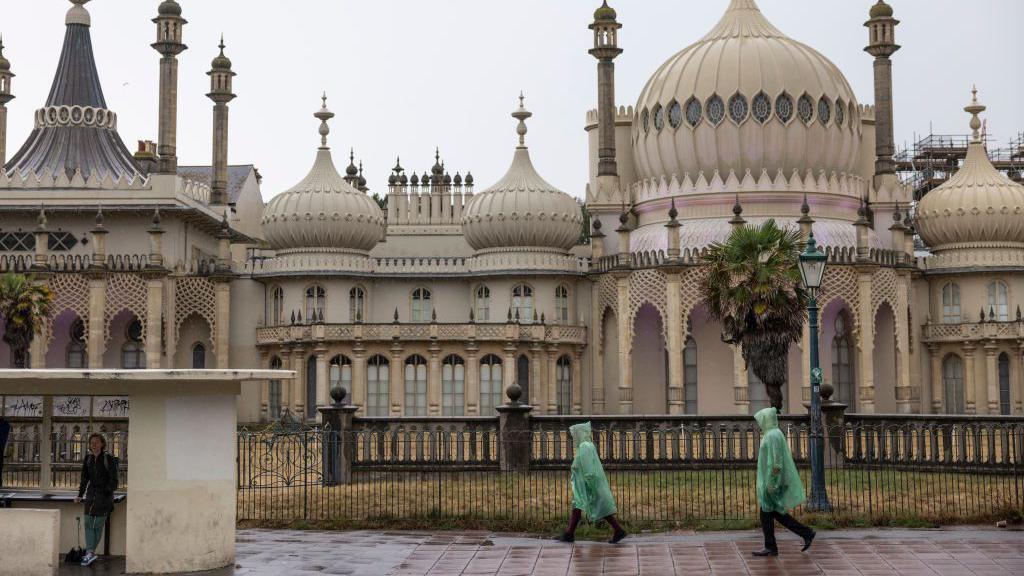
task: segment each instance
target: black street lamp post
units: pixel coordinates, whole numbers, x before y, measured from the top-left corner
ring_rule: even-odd
[[[831,506],[827,494],[824,471],[824,444],[820,390],[822,379],[819,365],[818,320],[819,309],[816,298],[817,292],[821,285],[828,257],[817,248],[812,231],[808,237],[805,251],[799,256],[799,263],[803,284],[808,293],[808,305],[810,348],[811,390],[811,406],[810,410],[811,428],[810,437],[811,477],[811,494],[806,508],[811,511],[831,511]]]

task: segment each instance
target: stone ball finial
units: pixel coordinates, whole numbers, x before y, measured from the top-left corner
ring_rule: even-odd
[[[518,109],[512,113],[512,117],[518,120],[517,133],[519,136],[519,147],[525,147],[525,135],[529,132],[525,121],[531,117],[533,113],[525,109],[524,101],[525,97],[522,91],[519,96],[520,103]]]
[[[970,126],[972,130],[972,138],[973,142],[981,142],[982,137],[980,131],[982,123],[978,115],[987,109],[986,106],[978,102],[977,95],[977,89],[975,85],[972,89],[972,100],[970,104],[963,109],[972,115]]]
[[[519,405],[523,390],[517,382],[513,381],[506,389],[506,395],[510,401],[510,405]]]
[[[343,387],[339,385],[331,388],[330,394],[335,406],[339,406],[343,404],[345,399],[348,395],[348,391]]]
[[[834,392],[834,388],[832,384],[827,382],[824,382],[820,385],[819,390],[820,396],[823,403],[829,403]]]

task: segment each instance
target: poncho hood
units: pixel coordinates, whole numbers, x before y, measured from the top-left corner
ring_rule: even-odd
[[[778,414],[777,409],[773,407],[765,408],[757,412],[754,417],[762,432],[763,433],[779,428],[778,419]]]
[[[570,433],[573,439],[574,447],[578,451],[582,442],[589,442],[593,443],[592,428],[590,421],[585,423],[577,424],[570,427]]]

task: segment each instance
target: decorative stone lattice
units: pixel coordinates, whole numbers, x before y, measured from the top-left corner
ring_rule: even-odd
[[[827,267],[818,298],[820,308],[824,309],[835,300],[840,299],[849,307],[851,314],[855,315],[859,305],[859,289],[857,272],[852,266],[834,266]]]
[[[618,305],[617,282],[614,276],[607,274],[601,276],[598,282],[599,317],[603,318],[605,311],[610,308],[613,312],[617,312]]]
[[[216,296],[213,283],[208,278],[188,276],[175,279],[175,307],[174,330],[174,341],[177,342],[182,324],[193,314],[197,315],[207,322],[209,329],[211,342],[216,342]]]
[[[114,318],[122,311],[127,310],[136,316],[142,325],[142,337],[145,341],[147,329],[147,283],[140,276],[133,274],[114,274],[108,281],[106,288],[106,305],[104,314],[105,342],[109,342],[111,335],[111,328]]]
[[[877,314],[878,310],[882,303],[888,303],[895,314],[898,309],[897,286],[898,284],[895,269],[882,267],[876,270],[872,279],[872,304],[871,308],[873,316]]]
[[[683,317],[683,332],[682,339],[684,342],[689,333],[689,318],[695,307],[703,301],[700,289],[700,284],[704,277],[707,271],[706,267],[690,267],[682,273],[680,286],[681,294],[681,309]]]
[[[45,332],[44,336],[47,347],[52,343],[54,323],[60,315],[69,310],[75,312],[82,321],[85,328],[85,333],[88,334],[89,313],[88,315],[89,287],[88,280],[80,274],[54,274],[49,281],[49,288],[53,294],[53,301],[51,305],[51,314],[49,320],[44,326]]]
[[[640,308],[645,304],[650,304],[658,311],[661,322],[661,330],[663,339],[667,343],[668,339],[667,312],[667,284],[665,274],[659,270],[646,269],[633,272],[629,278],[629,300],[628,321],[630,345],[634,338],[636,316]]]

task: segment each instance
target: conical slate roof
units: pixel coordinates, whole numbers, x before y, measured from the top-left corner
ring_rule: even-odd
[[[89,19],[81,0],[73,0],[74,5],[68,14],[65,38],[55,77],[45,107],[36,111],[34,128],[26,142],[4,167],[5,172],[17,171],[21,176],[56,177],[62,169],[70,180],[78,171],[86,181],[92,177],[131,180],[143,174],[117,132],[117,115],[107,108],[97,70],[91,43]]]

